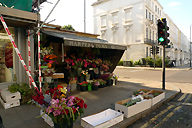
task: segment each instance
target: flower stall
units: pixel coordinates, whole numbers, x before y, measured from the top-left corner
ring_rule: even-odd
[[[53,30],[47,28],[43,28],[41,32],[42,32],[41,54],[41,64],[48,67],[48,69],[54,69],[54,72],[59,73],[64,73],[65,77],[61,80],[59,80],[59,83],[66,83],[71,85],[71,91],[74,91],[75,85],[77,89],[79,89],[78,85],[86,81],[86,82],[90,80],[93,80],[92,87],[93,88],[96,80],[101,79],[105,81],[106,85],[110,86],[118,79],[112,79],[118,77],[113,77],[114,74],[112,73],[120,59],[127,47],[127,46],[116,44],[109,43],[108,41],[96,38],[91,35],[87,35],[81,36],[84,34],[78,35],[80,33],[70,32],[66,33],[66,32],[59,31],[55,29]],[[70,78],[77,78],[75,83],[71,83]],[[44,82],[51,82],[51,81],[44,78]],[[44,70],[48,70],[46,69],[42,69],[42,74]],[[101,87],[105,87],[103,83]],[[101,86],[99,83],[99,89]],[[89,84],[84,85],[88,86]],[[88,90],[88,87],[85,88]]]

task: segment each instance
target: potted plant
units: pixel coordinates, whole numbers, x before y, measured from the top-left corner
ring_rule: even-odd
[[[50,68],[43,68],[42,71],[42,75],[45,79],[45,83],[46,82],[50,83],[52,79],[53,74],[55,73],[54,69]]]
[[[106,80],[107,84],[105,85],[110,86],[112,85],[112,80],[111,79],[113,75],[112,73],[104,73],[103,76],[102,74],[100,78],[104,80]]]
[[[99,83],[100,83],[99,88],[103,88],[106,87],[106,81],[102,79],[98,79]]]
[[[72,77],[74,76],[68,78],[69,80],[70,90],[73,91],[77,89],[77,84],[76,83],[77,81],[77,77]]]
[[[66,88],[61,86],[62,85],[59,85],[53,89],[52,88],[48,88],[46,91],[40,92],[36,92],[36,94],[34,95],[32,95],[33,101],[43,110],[43,114],[40,116],[38,117],[44,116],[42,115],[46,114],[52,119],[55,128],[61,128],[65,127],[67,128],[71,128],[73,127],[73,123],[77,118],[81,116],[82,113],[84,113],[84,109],[88,108],[86,102],[85,104],[83,99],[73,96],[67,96],[67,90]]]
[[[83,83],[81,82],[85,81],[86,73],[85,69],[84,71],[83,69],[78,77],[78,78],[79,83]],[[88,73],[88,72],[87,71],[87,73]]]
[[[92,84],[93,80],[87,80],[88,84],[88,91],[91,91],[92,89]]]
[[[88,89],[88,82],[84,81],[83,82],[78,84],[80,85],[80,90],[83,91],[87,91]]]
[[[98,89],[99,84],[100,85],[99,81],[94,79],[92,85],[92,89],[93,91],[97,91]]]

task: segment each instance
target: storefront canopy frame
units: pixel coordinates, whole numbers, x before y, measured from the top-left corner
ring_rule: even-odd
[[[64,46],[68,46],[81,47],[83,47],[98,48],[109,49],[126,50],[128,46],[124,45],[109,43],[108,41],[101,39],[89,37],[82,36],[78,36],[74,33],[59,32],[50,31],[46,30],[42,30],[42,34],[43,33],[50,36],[61,38],[64,40]]]

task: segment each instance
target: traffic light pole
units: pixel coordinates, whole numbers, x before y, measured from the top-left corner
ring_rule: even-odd
[[[163,70],[162,75],[162,89],[165,90],[165,45],[163,45],[163,57],[162,66]]]
[[[152,46],[154,47],[154,55],[153,53],[154,57],[154,70],[155,68],[155,63],[156,57],[155,59],[156,53],[156,46]]]

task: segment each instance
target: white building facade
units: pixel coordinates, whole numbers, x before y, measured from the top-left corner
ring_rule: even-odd
[[[183,34],[167,15],[163,13],[163,8],[157,0],[129,0],[131,1],[123,0],[96,0],[98,1],[92,4],[94,9],[93,13],[94,23],[94,34],[100,34],[100,38],[107,40],[114,43],[127,45],[127,50],[124,54],[122,58],[123,61],[127,61],[131,60],[136,61],[142,58],[148,57],[152,57],[150,50],[151,46],[157,44],[157,20],[161,18],[167,18],[169,29],[170,37],[171,47],[166,49],[166,55],[172,60],[176,60],[177,65],[183,64],[188,62],[189,58],[189,42],[186,36],[183,35]],[[160,46],[159,52],[158,56],[162,56],[162,47]]]

